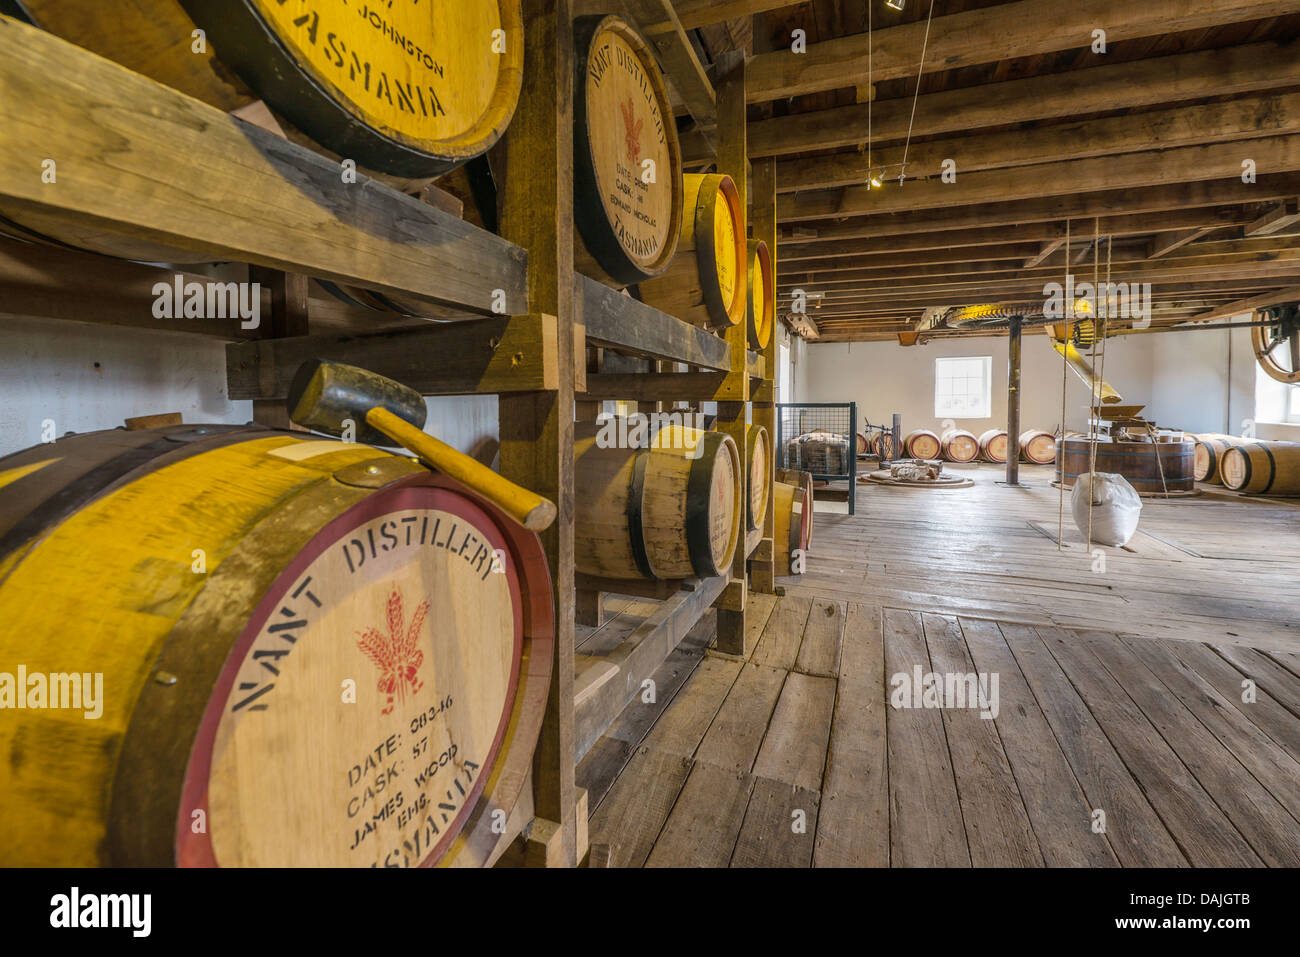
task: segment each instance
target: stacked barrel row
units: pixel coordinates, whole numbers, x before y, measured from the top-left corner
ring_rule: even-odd
[[[941,433],[923,429],[914,430],[906,435],[902,443],[904,457],[923,459],[941,459],[960,464],[979,461],[1001,464],[1006,463],[1008,444],[1006,431],[990,429],[977,437],[972,432],[950,427]],[[1038,430],[1028,430],[1020,435],[1020,452],[1022,460],[1032,464],[1050,464],[1055,461],[1055,439],[1052,434]]]
[[[1221,485],[1238,492],[1267,495],[1300,495],[1300,444],[1216,433],[1186,434],[1195,442],[1194,459],[1194,480]]]
[[[345,160],[394,187],[414,194],[488,151],[505,132],[520,99],[524,46],[521,4],[516,0],[422,6],[396,5],[302,12],[299,5],[267,0],[134,0],[126,5],[74,0],[26,0],[15,9],[28,21],[214,107],[230,112],[340,162]],[[762,241],[750,240],[736,184],[725,174],[684,174],[668,88],[644,37],[618,16],[593,15],[575,19],[574,204],[576,269],[618,288],[633,287],[641,300],[679,318],[717,332],[746,322],[751,349],[765,348],[773,330],[776,295],[772,253]],[[0,208],[0,233],[139,261],[184,264],[206,261],[204,253],[66,222],[31,209]],[[320,288],[352,305],[421,316],[430,308],[418,299],[328,284]],[[487,176],[492,194],[510,171],[497,167]]]

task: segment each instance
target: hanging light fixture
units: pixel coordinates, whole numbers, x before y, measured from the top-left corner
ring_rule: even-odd
[[[872,172],[869,177],[869,184],[871,188],[881,188],[882,185],[881,172]]]
[[[885,0],[885,5],[888,7],[897,11],[902,11],[904,8],[905,0]]]

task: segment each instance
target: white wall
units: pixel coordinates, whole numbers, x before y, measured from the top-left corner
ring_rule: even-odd
[[[127,417],[179,411],[185,422],[239,424],[252,420],[252,402],[228,400],[225,391],[224,342],[190,335],[68,322],[0,318],[0,456],[40,443],[43,421],[53,419],[55,435],[115,428]],[[496,452],[497,408],[495,397],[430,397],[426,430],[458,448],[490,461]]]
[[[934,416],[934,359],[955,356],[992,356],[992,414],[989,418],[956,420],[958,426],[977,434],[992,428],[1005,428],[1007,404],[1007,339],[990,337],[930,342],[921,346],[903,347],[893,342],[808,344],[796,389],[798,401],[819,402],[857,401],[860,420],[888,425],[894,412],[901,413],[904,432],[920,428],[937,430],[943,420]],[[1025,335],[1022,349],[1021,428],[1054,431],[1061,422],[1062,360],[1044,335]],[[1151,404],[1152,350],[1147,339],[1128,337],[1107,342],[1105,377],[1124,397],[1126,403]],[[1086,429],[1088,389],[1071,370],[1066,379],[1066,421],[1070,429]]]
[[[1300,441],[1300,425],[1278,424],[1284,387],[1258,372],[1247,328],[1118,336],[1107,341],[1104,377],[1122,396],[1125,404],[1145,405],[1143,415],[1161,426],[1189,431],[1242,433],[1244,420],[1254,420],[1259,437]],[[796,386],[797,401],[820,402],[858,401],[859,417],[876,424],[888,424],[893,411],[902,413],[904,431],[920,428],[937,429],[941,421],[933,415],[935,357],[989,355],[993,357],[993,415],[988,419],[958,420],[957,425],[977,434],[989,428],[1006,426],[1007,339],[1003,338],[972,338],[936,342],[905,348],[893,343],[807,344],[805,364]],[[1022,427],[1055,431],[1060,421],[1062,360],[1043,335],[1026,335],[1022,350]],[[1066,417],[1067,428],[1085,430],[1089,389],[1071,372],[1067,378]],[[1237,316],[1225,322],[1247,321],[1249,316]]]

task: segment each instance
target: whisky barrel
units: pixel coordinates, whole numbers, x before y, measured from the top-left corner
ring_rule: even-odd
[[[807,552],[810,541],[812,510],[808,503],[810,499],[805,490],[782,482],[777,482],[774,487],[774,543],[775,559],[779,567],[785,566],[791,574],[797,574],[794,564],[796,551]]]
[[[497,810],[509,815],[529,771],[548,691],[553,638],[551,583],[540,541],[485,501],[444,476],[372,447],[259,428],[175,426],[72,436],[0,460],[0,668],[26,672],[27,709],[6,711],[0,729],[7,779],[0,793],[3,865],[392,866],[487,863],[499,838]]]
[[[1056,458],[1056,439],[1054,435],[1038,430],[1027,430],[1019,435],[1019,445],[1022,458],[1029,463],[1044,465],[1053,463]]]
[[[1120,474],[1142,495],[1160,495],[1166,492],[1190,492],[1196,487],[1193,472],[1194,451],[1192,442],[1163,443],[1113,441],[1106,437],[1098,439],[1095,468],[1091,468],[1091,444],[1086,436],[1067,436],[1055,441],[1056,480],[1068,488],[1073,486],[1075,479],[1091,471]]]
[[[876,433],[871,443],[871,451],[882,461],[892,460],[896,453],[894,432],[883,430]]]
[[[1223,454],[1220,464],[1220,472],[1224,485],[1230,489],[1248,493],[1282,495],[1300,495],[1300,445],[1290,443],[1253,440],[1229,448]]]
[[[907,434],[902,442],[905,456],[913,458],[934,459],[940,456],[942,444],[938,436],[933,431],[918,429]]]
[[[770,340],[775,319],[775,276],[769,248],[764,240],[749,240],[747,244],[749,257],[747,313],[748,340],[751,348],[757,350],[765,349]]]
[[[1224,484],[1220,471],[1222,459],[1227,450],[1250,440],[1237,436],[1215,433],[1188,434],[1195,443],[1194,462],[1194,475],[1196,480],[1219,485]]]
[[[772,454],[770,437],[765,427],[752,423],[747,430],[747,473],[748,501],[747,514],[748,528],[755,529],[762,527],[766,515],[772,472]]]
[[[999,464],[1006,463],[1008,441],[1006,432],[998,429],[990,429],[981,434],[978,439],[980,458],[984,461]]]
[[[859,456],[865,455],[869,453],[871,449],[871,442],[867,435],[863,433],[858,433],[856,437],[856,451]]]
[[[659,276],[641,283],[638,288],[643,301],[682,320],[704,327],[724,329],[744,320],[746,313],[747,252],[745,238],[745,217],[735,185],[729,176],[718,174],[686,174],[683,178],[683,213],[676,259]]]
[[[21,0],[34,24],[226,112],[236,110],[259,99],[311,140],[365,168],[402,177],[436,177],[486,150],[502,135],[514,112],[521,86],[524,43],[519,0],[447,4],[345,4],[300,0],[55,0]],[[207,34],[201,47],[193,34],[198,28]]]
[[[662,273],[678,250],[683,214],[683,188],[680,149],[667,88],[647,42],[621,17],[594,15],[575,19],[574,214],[580,241],[575,237],[575,266],[581,271],[617,287],[638,283]]]
[[[627,428],[627,421],[611,418],[598,423],[575,426],[575,564],[579,571],[600,577],[676,579],[722,575],[729,566],[738,543],[744,510],[741,463],[734,440],[723,433],[667,425],[649,436]]]
[[[798,490],[796,501],[809,503],[809,520],[803,532],[805,548],[811,545],[813,534],[813,524],[812,520],[814,497],[814,481],[813,474],[808,471],[784,468],[776,470],[776,480],[794,486]]]
[[[950,429],[944,431],[941,436],[942,449],[944,458],[954,463],[968,463],[974,461],[980,453],[980,447],[979,442],[973,434],[967,431],[958,429]]]

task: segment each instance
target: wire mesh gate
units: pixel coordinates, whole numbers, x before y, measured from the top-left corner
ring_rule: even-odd
[[[855,514],[857,445],[857,403],[844,403],[776,403],[777,459],[781,467],[811,472],[816,481],[847,481],[848,513]]]

